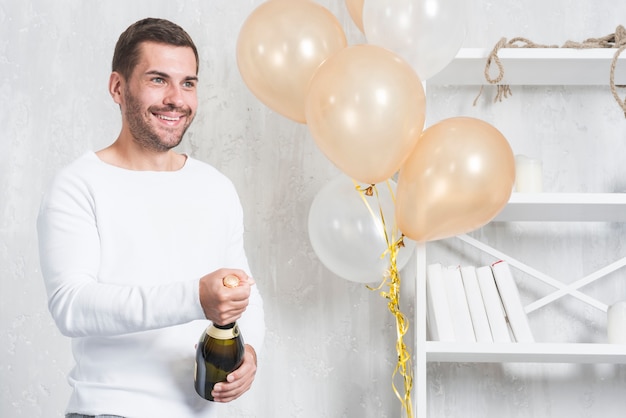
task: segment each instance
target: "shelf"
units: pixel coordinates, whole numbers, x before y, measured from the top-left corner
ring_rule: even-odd
[[[432,362],[486,362],[490,363],[511,362],[536,363],[601,363],[626,364],[626,345],[583,343],[452,343],[427,341],[424,348],[427,361]]]
[[[626,193],[513,193],[507,205],[495,218],[494,222],[529,221],[561,221],[576,222],[587,221],[626,222]]]
[[[498,51],[498,56],[504,68],[504,78],[500,84],[522,85],[610,85],[610,68],[617,48],[602,48],[584,49],[562,48],[503,48]],[[427,85],[478,85],[489,84],[485,78],[484,73],[487,59],[492,49],[476,48],[463,48],[458,53],[453,61],[445,68],[427,81]],[[621,53],[615,72],[615,85],[626,85],[626,53]],[[496,78],[500,71],[493,61],[489,73],[492,78]]]

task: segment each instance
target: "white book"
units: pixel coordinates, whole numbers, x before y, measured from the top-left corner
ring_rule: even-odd
[[[427,266],[426,288],[427,298],[427,322],[431,340],[438,341],[446,341],[451,342],[455,341],[454,330],[447,295],[444,284],[443,269],[440,263],[435,263]]]
[[[459,266],[451,266],[443,269],[444,282],[445,282],[449,305],[453,323],[455,336],[457,342],[476,342],[475,334],[472,323],[471,317]]]
[[[474,330],[477,342],[493,342],[493,339],[486,311],[476,273],[476,267],[472,266],[463,266],[461,269],[461,274]]]
[[[491,265],[496,284],[513,334],[517,342],[534,342],[534,338],[528,322],[528,319],[522,303],[516,283],[511,273],[510,267],[508,263],[501,260]]]
[[[483,299],[492,335],[493,341],[497,343],[502,342],[512,342],[511,336],[507,323],[505,313],[495,281],[492,271],[490,266],[481,266],[476,269],[476,274]]]

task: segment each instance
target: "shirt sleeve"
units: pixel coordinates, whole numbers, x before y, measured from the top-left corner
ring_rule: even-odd
[[[109,336],[154,329],[181,324],[197,319],[205,319],[199,301],[198,279],[155,285],[145,285],[127,286],[99,283],[97,279],[100,256],[100,245],[93,200],[88,185],[78,177],[60,174],[55,180],[42,202],[37,222],[40,261],[47,293],[49,309],[59,329],[64,335],[73,337],[90,336]]]

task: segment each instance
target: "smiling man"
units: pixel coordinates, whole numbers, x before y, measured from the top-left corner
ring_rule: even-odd
[[[243,364],[213,389],[216,402],[230,402],[249,390],[256,374],[256,354],[264,339],[264,321],[262,300],[249,269],[243,243],[243,212],[233,184],[213,167],[175,150],[196,115],[199,59],[195,44],[184,30],[168,20],[148,18],[135,23],[120,36],[115,49],[108,91],[121,110],[122,128],[116,140],[105,149],[87,153],[57,174],[42,202],[38,222],[40,257],[50,311],[62,333],[72,338],[72,349],[76,364],[68,378],[73,391],[66,411],[67,417],[217,417],[216,405],[199,397],[194,390],[194,346],[210,321],[221,325],[237,321],[247,343]],[[234,273],[241,283],[233,289],[223,285],[223,278]]]

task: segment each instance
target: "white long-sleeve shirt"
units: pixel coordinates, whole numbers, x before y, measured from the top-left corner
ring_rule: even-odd
[[[178,418],[215,416],[218,405],[203,399],[195,393],[193,382],[195,344],[208,324],[199,301],[199,278],[222,267],[242,269],[251,275],[243,245],[243,213],[235,188],[229,180],[209,165],[188,157],[183,168],[174,172],[132,171],[106,164],[91,151],[64,169],[56,176],[43,200],[38,220],[40,259],[51,313],[62,333],[72,338],[72,348],[76,364],[68,378],[73,391],[66,412],[90,414],[113,414],[128,417]],[[238,322],[245,342],[260,351],[264,335],[263,301],[254,285],[247,310]]]

